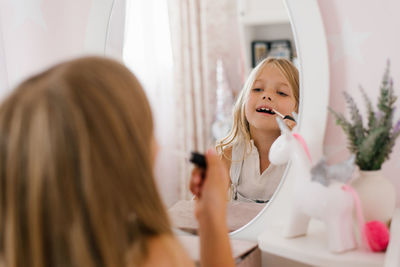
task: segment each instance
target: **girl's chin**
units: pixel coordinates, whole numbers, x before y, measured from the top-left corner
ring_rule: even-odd
[[[253,128],[260,131],[276,131],[280,132],[279,126],[278,126],[276,122],[274,123],[277,125],[272,125],[258,124],[253,125]]]
[[[255,118],[249,122],[248,120],[249,125],[251,125],[250,128],[254,128],[258,130],[269,131],[280,131],[279,127],[276,121],[276,116],[272,115],[268,115],[270,116],[266,116]]]

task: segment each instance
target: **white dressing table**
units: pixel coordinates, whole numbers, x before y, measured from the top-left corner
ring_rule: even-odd
[[[257,246],[255,242],[246,241],[242,240],[231,240],[231,245],[233,257],[235,261],[237,267],[261,267],[261,253]],[[178,239],[186,250],[191,258],[196,264],[198,266],[200,266],[200,241],[198,236],[185,234],[185,233],[176,234]]]
[[[200,260],[199,252],[200,254],[199,237],[195,235],[197,234],[198,224],[194,214],[194,208],[195,202],[188,200],[181,200],[168,209],[169,216],[175,229],[180,229],[175,231],[175,234],[178,238],[192,259],[199,265]],[[264,206],[263,204],[239,202],[229,202],[227,208],[227,223],[229,231],[234,231],[244,226],[261,211]],[[257,241],[251,241],[231,239],[231,245],[234,259],[237,267],[256,267],[261,266],[261,253],[258,248]]]
[[[262,210],[265,205],[263,204],[240,202],[229,202],[227,205],[227,225],[229,231],[234,231],[244,226],[252,219]],[[180,200],[171,207],[168,210],[169,215],[172,222],[173,226],[179,229],[183,230],[192,234],[197,234],[198,224],[194,214],[195,202],[190,200]]]
[[[317,221],[311,221],[308,233],[306,236],[290,239],[282,237],[282,225],[272,225],[258,237],[259,248],[265,254],[263,257],[263,266],[273,267],[278,266],[315,266],[334,267],[338,266],[343,267],[396,267],[400,266],[400,209],[397,209],[392,220],[390,231],[391,235],[390,243],[386,253],[374,253],[362,248],[344,253],[340,254],[334,254],[328,251],[327,244],[327,239],[325,227],[323,224]],[[285,260],[281,259],[279,263],[274,264],[272,255],[287,259],[290,264],[285,264]]]
[[[363,249],[359,249],[340,254],[334,254],[328,251],[327,243],[328,245],[325,226],[320,222],[316,221],[312,221],[309,226],[309,230],[306,236],[290,239],[282,237],[283,226],[281,225],[272,226],[261,235],[258,240],[261,251],[295,261],[313,266],[324,266],[329,267],[333,266],[348,267],[379,267],[383,266],[385,253],[371,253]],[[268,259],[265,259],[267,266],[274,267],[268,264]]]

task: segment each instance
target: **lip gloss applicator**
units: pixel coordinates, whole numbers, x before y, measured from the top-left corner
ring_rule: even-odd
[[[287,115],[285,116],[276,110],[274,109],[272,109],[274,112],[284,120],[284,119],[288,119],[294,121],[296,120],[292,117],[293,116]]]
[[[187,153],[181,151],[171,150],[170,150],[174,155],[185,159],[185,160],[189,160],[192,163],[199,167],[204,169],[204,171],[207,167],[206,160],[204,154],[202,154],[198,152],[193,151],[191,152],[189,157],[188,158]]]
[[[206,159],[204,155],[200,153],[192,151],[191,154],[189,161],[199,167],[204,169],[204,171],[207,167]]]
[[[198,152],[192,151],[190,154],[181,151],[174,150],[170,150],[174,155],[184,159],[187,160],[192,163],[196,166],[204,170],[204,172],[207,168],[206,158],[205,158],[204,154]],[[205,178],[204,173],[201,177],[202,177],[203,180]],[[189,154],[189,158],[188,155],[188,154]]]

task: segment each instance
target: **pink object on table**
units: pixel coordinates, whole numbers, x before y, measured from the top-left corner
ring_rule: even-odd
[[[357,193],[352,187],[348,185],[343,185],[342,189],[351,193],[354,199],[359,226],[361,233],[362,239],[367,246],[374,252],[378,252],[385,251],[389,243],[390,235],[389,231],[387,227],[383,222],[379,221],[372,221],[365,223],[364,218],[362,212],[361,204]]]
[[[379,221],[370,221],[365,224],[364,228],[364,232],[366,236],[370,249],[375,252],[385,251],[389,243],[390,235],[389,231],[387,227],[383,222]]]

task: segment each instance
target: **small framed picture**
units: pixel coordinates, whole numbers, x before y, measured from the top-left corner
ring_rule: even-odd
[[[270,57],[284,58],[292,61],[293,54],[292,53],[292,49],[290,40],[282,40],[264,41],[260,40],[258,41],[253,41],[251,49],[252,53],[252,67],[254,67],[262,60],[267,57],[272,56]]]
[[[270,43],[270,47],[268,56],[280,58],[286,58],[284,59],[291,60],[292,58],[292,53],[291,44],[289,40],[278,40],[276,41],[271,41]]]
[[[254,67],[261,61],[268,56],[269,44],[267,41],[253,41],[252,44],[252,67]]]

